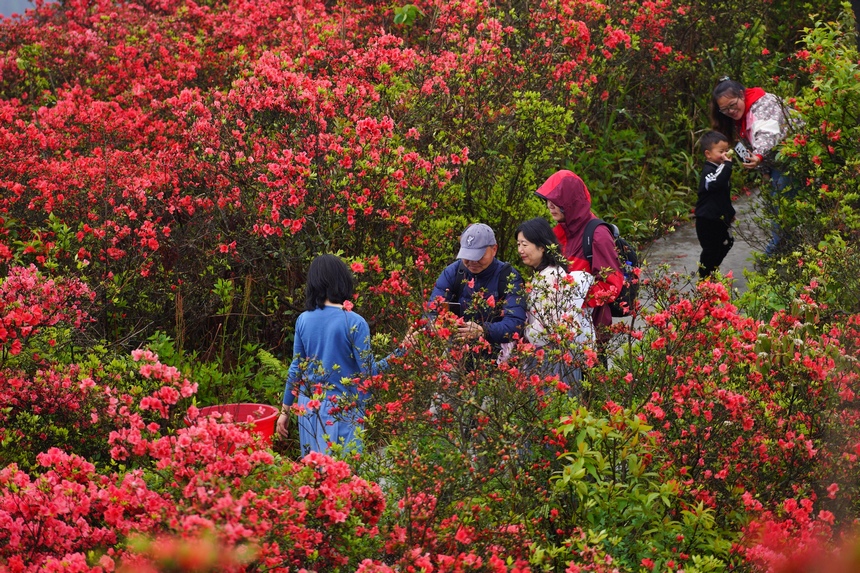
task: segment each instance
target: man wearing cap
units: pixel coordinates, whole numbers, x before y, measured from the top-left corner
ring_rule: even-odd
[[[458,327],[457,337],[461,340],[473,340],[482,337],[497,349],[503,344],[513,340],[515,334],[522,332],[526,318],[522,279],[518,271],[509,264],[495,258],[498,248],[493,230],[487,225],[479,223],[468,226],[459,239],[461,247],[457,256],[458,260],[445,268],[437,280],[431,295],[431,309],[445,301],[452,305],[452,310],[464,318],[463,324]],[[480,296],[484,301],[477,300]]]

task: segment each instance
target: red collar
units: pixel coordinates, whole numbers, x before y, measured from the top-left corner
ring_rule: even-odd
[[[757,87],[751,87],[744,90],[745,110],[743,116],[737,122],[741,136],[745,136],[747,128],[747,118],[749,114],[750,107],[767,93],[761,88]]]

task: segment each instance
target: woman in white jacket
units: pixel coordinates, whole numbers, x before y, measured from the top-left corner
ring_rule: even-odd
[[[713,129],[725,135],[731,143],[742,142],[749,153],[743,160],[743,167],[747,169],[757,169],[769,178],[775,200],[773,208],[776,215],[779,196],[790,198],[797,193],[797,181],[791,178],[777,161],[778,146],[791,132],[803,126],[804,122],[781,98],[758,87],[746,87],[724,75],[713,89],[710,104],[710,116]],[[782,231],[774,222],[771,240],[765,250],[765,254],[774,254],[782,240]]]
[[[525,331],[526,341],[537,347],[539,369],[543,375],[555,374],[576,393],[581,377],[581,363],[584,357],[584,347],[594,345],[594,329],[588,309],[582,309],[586,295],[594,279],[593,274],[583,271],[567,272],[567,262],[561,253],[560,246],[550,224],[544,218],[535,218],[524,222],[515,230],[518,252],[524,264],[533,269],[535,273],[526,287],[527,297],[527,319]]]

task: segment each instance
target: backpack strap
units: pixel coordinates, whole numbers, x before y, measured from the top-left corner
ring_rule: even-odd
[[[447,302],[458,302],[462,292],[465,275],[465,268],[461,261],[458,266],[456,278],[452,287],[448,291]],[[513,269],[510,263],[504,262],[498,278],[497,289],[499,290],[498,299],[503,302],[507,297],[508,279]]]
[[[609,228],[609,224],[599,218],[595,218],[588,221],[583,236],[583,254],[590,267],[592,263],[594,234],[597,227],[601,225],[605,225]]]
[[[447,290],[446,302],[458,302],[462,292],[465,273],[465,269],[462,261],[459,261],[454,282],[454,284]]]
[[[617,241],[620,235],[620,231],[616,225],[606,222],[601,219],[596,218],[590,220],[587,224],[583,236],[583,251],[584,257],[591,267],[593,252],[593,248],[594,234],[598,226],[603,225],[608,228],[613,238],[613,241]]]

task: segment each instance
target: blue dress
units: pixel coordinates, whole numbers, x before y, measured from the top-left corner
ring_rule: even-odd
[[[328,443],[338,443],[360,452],[363,446],[354,433],[360,427],[364,412],[363,404],[369,395],[359,391],[353,381],[357,377],[374,374],[388,366],[385,361],[375,362],[371,354],[369,325],[361,316],[337,306],[327,306],[323,308],[304,312],[298,317],[295,327],[293,357],[286,384],[283,403],[288,406],[297,401],[305,413],[298,418],[299,438],[303,456],[312,451],[329,454]],[[346,412],[342,411],[344,405],[352,405]]]

